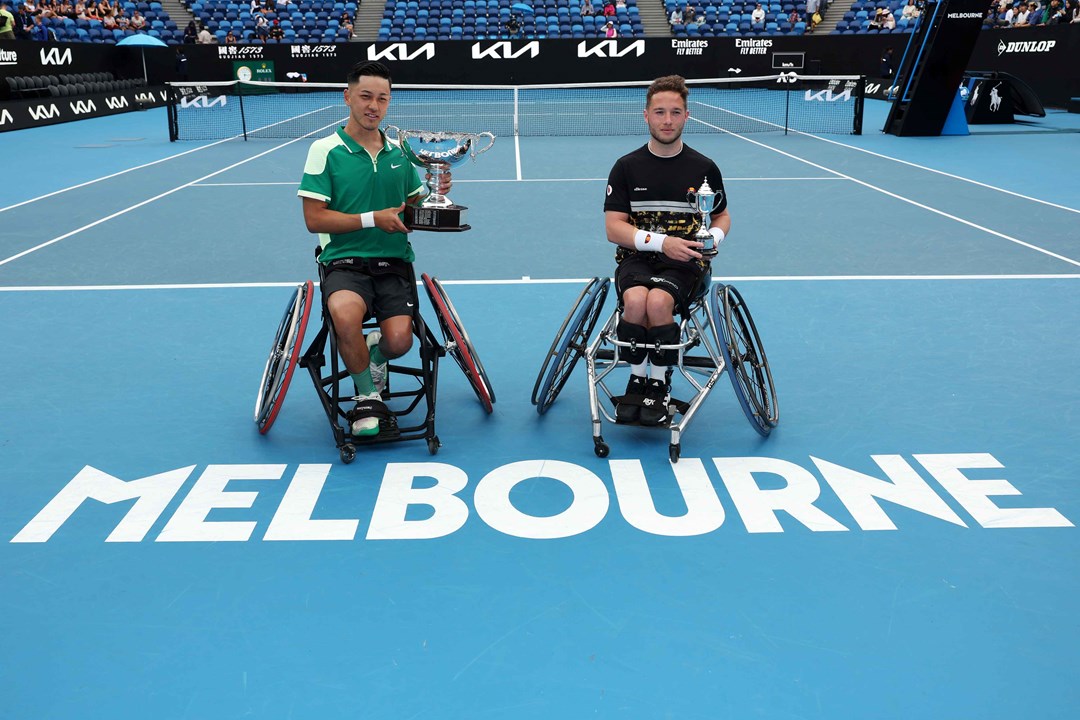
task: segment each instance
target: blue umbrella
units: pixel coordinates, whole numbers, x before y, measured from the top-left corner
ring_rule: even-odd
[[[523,3],[516,3],[511,6],[513,10],[515,10],[530,15],[534,14],[534,9],[530,5]]]
[[[145,47],[167,47],[167,44],[159,38],[143,33],[138,33],[125,37],[116,43],[117,46],[140,46],[140,50],[142,57],[142,62],[144,73],[144,81],[147,81],[147,75],[145,59]]]

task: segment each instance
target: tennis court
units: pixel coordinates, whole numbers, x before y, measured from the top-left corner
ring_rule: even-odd
[[[864,135],[707,134],[686,138],[723,169],[734,227],[714,264],[714,279],[739,287],[762,334],[779,395],[781,423],[765,440],[753,431],[724,379],[685,435],[680,463],[669,463],[665,432],[606,426],[611,457],[593,455],[583,367],[543,417],[528,402],[542,357],[586,280],[613,272],[613,247],[603,238],[602,195],[611,164],[645,137],[582,136],[499,138],[491,151],[456,169],[452,199],[469,207],[469,233],[412,235],[418,269],[443,281],[487,368],[498,402],[487,416],[454,363],[440,363],[437,456],[417,442],[363,448],[350,466],[341,463],[310,381],[298,373],[271,433],[261,437],[251,418],[260,372],[291,288],[316,274],[296,192],[308,139],[168,143],[164,109],[0,135],[5,193],[0,212],[0,331],[5,339],[0,402],[0,629],[0,718],[233,718],[1072,718],[1077,708],[1079,452],[1080,205],[1075,198],[1080,116],[1054,112],[1037,124],[975,128],[971,137],[901,138],[878,134],[887,108],[868,100]]]

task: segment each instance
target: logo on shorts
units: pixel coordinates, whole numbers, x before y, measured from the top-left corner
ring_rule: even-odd
[[[609,184],[607,187],[606,193],[609,197],[612,193],[612,186]]]
[[[674,288],[678,287],[676,283],[666,278],[655,276],[649,278],[651,283],[658,285],[667,285]]]
[[[388,262],[384,261],[380,261],[377,263],[377,267],[389,267],[390,265]]]

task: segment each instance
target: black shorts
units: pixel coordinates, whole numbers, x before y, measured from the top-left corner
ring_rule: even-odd
[[[627,289],[640,286],[664,290],[674,298],[677,307],[685,311],[697,292],[704,274],[703,268],[695,262],[682,262],[670,260],[660,253],[648,252],[637,252],[627,257],[617,265],[615,276],[615,285],[620,299]]]
[[[367,258],[343,258],[331,262],[324,266],[321,288],[324,300],[338,290],[347,290],[358,294],[364,301],[367,307],[366,319],[373,317],[380,322],[390,317],[414,314],[416,299],[415,286],[409,282],[408,263],[399,259]]]

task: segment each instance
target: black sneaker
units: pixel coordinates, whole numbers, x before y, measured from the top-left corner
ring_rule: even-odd
[[[638,421],[643,425],[654,426],[664,424],[669,420],[667,402],[667,388],[664,380],[656,379],[649,379],[646,384],[644,405],[640,408]]]
[[[620,403],[616,407],[616,420],[620,423],[636,423],[639,419],[640,406],[636,404]],[[644,395],[646,390],[646,378],[639,376],[631,375],[626,388],[624,395]]]

